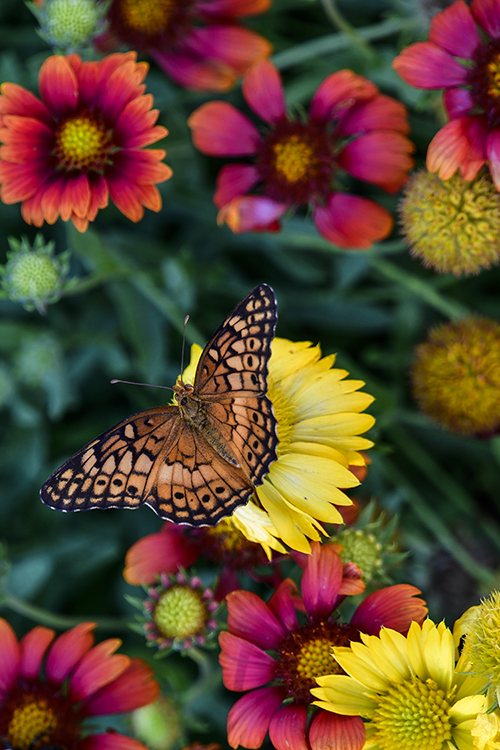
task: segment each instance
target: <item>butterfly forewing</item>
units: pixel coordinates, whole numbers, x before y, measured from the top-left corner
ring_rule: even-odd
[[[192,402],[201,404],[203,417],[197,422],[187,417],[179,406],[160,407],[135,414],[98,437],[78,452],[47,480],[41,491],[41,498],[48,506],[65,511],[86,510],[94,508],[134,508],[146,503],[160,516],[176,523],[194,526],[213,525],[247,502],[275,459],[278,441],[272,405],[266,395],[268,366],[277,315],[274,293],[268,285],[259,285],[239,303],[212,337],[201,355],[192,389],[182,386]]]

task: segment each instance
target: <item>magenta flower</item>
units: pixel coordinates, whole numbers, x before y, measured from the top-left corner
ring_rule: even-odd
[[[487,160],[495,187],[500,191],[500,0],[473,0],[469,8],[463,0],[458,0],[443,11],[435,15],[431,23],[428,41],[409,45],[393,62],[393,66],[404,80],[414,86],[426,89],[445,89],[443,100],[450,121],[438,132],[430,143],[427,155],[427,166],[430,172],[437,172],[442,179],[448,179],[459,169],[463,179],[472,180]]]
[[[348,175],[375,184],[391,193],[396,192],[405,181],[413,162],[409,155],[414,147],[405,135],[409,130],[404,105],[381,93],[373,83],[349,70],[342,70],[327,77],[313,96],[307,121],[287,115],[281,78],[273,64],[266,60],[256,64],[244,78],[243,95],[250,108],[268,124],[267,130],[262,134],[249,119],[229,103],[215,100],[199,107],[188,120],[196,148],[211,156],[252,157],[250,162],[226,165],[219,172],[214,202],[220,210],[218,220],[226,223],[235,232],[280,230],[279,220],[286,211],[310,204],[317,229],[325,238],[339,246],[365,248],[390,233],[393,223],[390,213],[372,200],[345,192],[340,180]]]
[[[228,715],[228,743],[232,747],[260,748],[268,731],[273,746],[278,750],[322,750],[326,747],[360,750],[365,742],[364,724],[358,716],[341,716],[313,707],[310,689],[316,686],[315,677],[342,672],[332,654],[332,646],[348,646],[351,641],[360,641],[359,632],[377,635],[383,625],[405,633],[413,620],[422,621],[427,611],[423,600],[413,598],[419,591],[415,587],[402,584],[379,590],[366,597],[356,610],[349,623],[342,623],[334,613],[345,596],[359,593],[365,588],[359,577],[359,570],[352,564],[343,567],[339,555],[329,546],[313,542],[302,576],[300,598],[293,580],[285,578],[267,603],[254,594],[239,590],[228,595],[228,632],[222,632],[219,637],[224,685],[231,690],[250,692],[235,703]],[[297,611],[306,613],[300,620]]]

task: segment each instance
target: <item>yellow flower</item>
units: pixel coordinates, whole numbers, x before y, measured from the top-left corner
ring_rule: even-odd
[[[360,635],[362,643],[352,642],[349,648],[334,648],[334,656],[346,674],[325,676],[317,679],[319,687],[312,689],[316,705],[331,712],[347,715],[358,715],[366,719],[366,742],[363,750],[415,750],[473,750],[475,745],[472,730],[485,705],[485,696],[479,694],[485,687],[485,680],[465,673],[465,663],[461,657],[455,665],[455,646],[451,632],[442,622],[436,626],[430,619],[421,624],[413,622],[406,637],[389,628],[383,628],[378,636]]]
[[[364,466],[365,460],[360,452],[372,446],[372,442],[360,436],[374,425],[374,418],[362,412],[372,403],[373,397],[358,390],[364,385],[364,381],[345,379],[349,372],[333,367],[335,355],[322,357],[320,347],[307,342],[293,342],[275,337],[269,362],[268,393],[275,411],[279,441],[278,456],[261,485],[257,487],[255,500],[236,510],[231,519],[239,530],[250,540],[261,544],[269,556],[271,549],[284,552],[283,543],[295,550],[310,553],[309,539],[319,541],[324,531],[321,523],[343,523],[342,516],[335,506],[350,505],[351,501],[342,490],[357,486],[359,482],[348,466]],[[184,383],[193,378],[201,348],[191,349],[191,362],[183,375]]]

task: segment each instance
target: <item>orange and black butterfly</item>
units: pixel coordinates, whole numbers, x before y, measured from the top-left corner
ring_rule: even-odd
[[[205,347],[199,361],[193,385],[181,382],[173,387],[176,404],[149,409],[135,414],[105,432],[75,454],[46,481],[41,490],[41,500],[52,508],[64,511],[88,510],[95,508],[136,508],[146,503],[161,517],[176,523],[194,526],[213,526],[247,502],[276,459],[278,442],[275,417],[267,392],[268,365],[277,317],[276,299],[271,288],[263,283],[249,293],[228,316]]]

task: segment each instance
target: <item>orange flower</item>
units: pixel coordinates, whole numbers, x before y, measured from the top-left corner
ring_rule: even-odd
[[[65,221],[71,219],[78,230],[84,232],[99,210],[107,206],[110,198],[124,215],[136,222],[142,218],[145,207],[158,212],[162,206],[156,183],[167,180],[173,172],[162,161],[166,151],[142,148],[168,135],[166,128],[155,125],[159,111],[151,109],[153,97],[144,94],[144,80],[148,67],[146,63],[136,63],[136,52],[111,55],[98,62],[82,62],[78,55],[49,57],[42,65],[39,76],[40,100],[21,86],[7,82],[1,86],[0,107],[0,166],[0,199],[7,204],[22,202],[22,215],[27,223],[40,226],[46,221],[53,225],[59,216]]]

